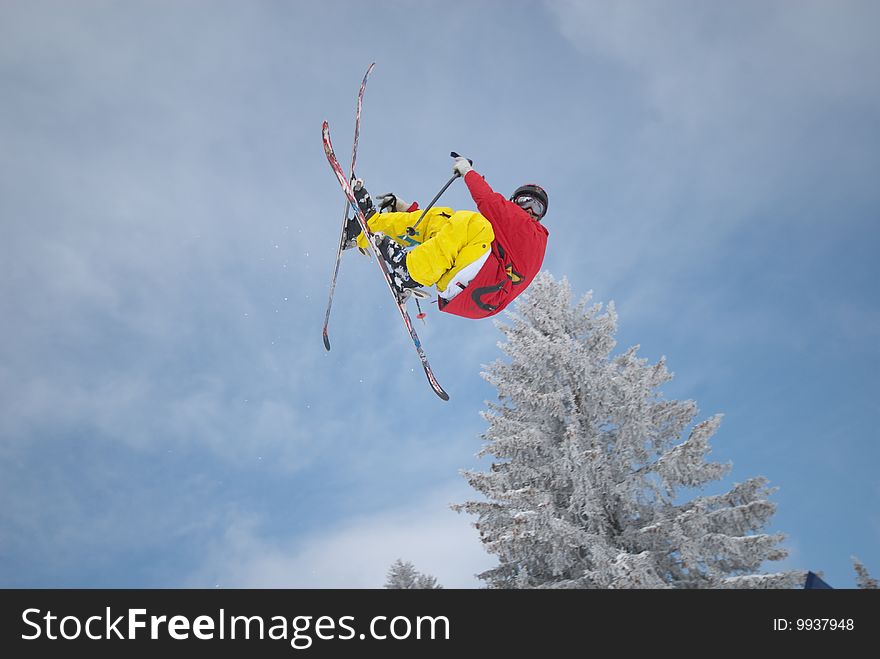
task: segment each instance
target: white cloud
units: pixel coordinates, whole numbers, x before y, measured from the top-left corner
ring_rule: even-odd
[[[817,0],[766,2],[708,3],[690,0],[674,2],[585,2],[578,0],[548,2],[563,35],[582,52],[611,58],[624,67],[626,73],[640,77],[657,110],[682,118],[682,112],[693,123],[717,124],[735,114],[765,111],[768,100],[777,101],[782,98],[840,97],[864,94],[866,84],[877,90],[876,76],[867,77],[877,50],[874,27],[880,14],[877,3],[856,1],[830,3]]]
[[[205,564],[188,579],[188,587],[264,588],[383,588],[388,568],[397,558],[412,562],[419,571],[436,577],[439,584],[447,588],[478,588],[483,585],[474,575],[493,566],[496,560],[483,550],[476,531],[472,526],[474,517],[453,512],[448,506],[475,497],[462,483],[443,485],[417,502],[355,518],[345,519],[307,537],[291,540],[277,529],[261,530],[256,519],[248,515],[234,517],[227,528],[224,540],[206,557]]]

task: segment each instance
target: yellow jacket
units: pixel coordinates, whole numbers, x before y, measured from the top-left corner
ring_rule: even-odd
[[[414,280],[426,286],[436,285],[438,290],[443,291],[461,269],[472,263],[489,251],[495,235],[491,223],[480,213],[473,211],[454,211],[450,207],[434,207],[429,209],[419,224],[414,236],[407,235],[406,229],[417,223],[422,211],[381,213],[374,214],[367,222],[372,232],[380,231],[405,246],[416,246],[407,253],[407,269]],[[358,246],[367,249],[367,240],[362,232],[357,240]]]

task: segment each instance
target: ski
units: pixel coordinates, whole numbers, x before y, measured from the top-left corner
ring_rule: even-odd
[[[342,226],[329,293],[323,329],[323,340],[326,350],[330,351],[330,346],[328,330],[331,310],[343,249],[343,243],[346,226],[349,220],[348,212],[350,207],[348,200],[345,201]],[[354,177],[356,162],[359,137],[361,111],[366,84],[369,76],[376,63],[371,63],[366,72],[361,83],[357,99],[357,104],[351,164],[350,178]]]
[[[407,310],[404,302],[400,301],[393,285],[391,275],[385,261],[377,251],[371,240],[368,240],[369,246],[382,273],[385,281],[406,327],[420,360],[427,378],[434,392],[443,400],[449,400],[449,396],[440,385],[433,373]],[[322,128],[322,136],[325,153],[329,163],[345,194],[351,207],[355,213],[362,230],[369,239],[371,235],[366,219],[358,206],[355,196],[350,183],[336,157],[331,142],[328,122],[324,120]]]

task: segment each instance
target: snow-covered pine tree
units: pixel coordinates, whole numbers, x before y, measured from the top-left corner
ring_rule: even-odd
[[[388,570],[386,583],[384,587],[387,589],[442,589],[442,586],[438,585],[435,577],[425,574],[419,573],[411,562],[405,562],[401,559],[397,559]]]
[[[854,568],[857,575],[857,586],[861,589],[879,589],[878,581],[870,576],[866,567],[861,563],[857,557],[853,556],[852,559]]]
[[[570,285],[542,271],[518,303],[510,324],[497,323],[507,340],[498,346],[510,357],[509,364],[498,360],[482,375],[498,389],[499,403],[488,403],[486,443],[478,455],[496,457],[489,472],[464,471],[463,475],[486,499],[451,506],[479,517],[475,524],[486,549],[500,558],[498,566],[476,576],[495,588],[791,588],[802,586],[806,572],[758,573],[763,562],[783,559],[787,552],[779,546],[785,536],[758,533],[776,511],[765,478],[752,478],[723,494],[678,501],[684,488],[699,488],[726,475],[731,465],[706,462],[710,439],[720,424],[720,415],[698,423],[681,439],[698,412],[693,401],[664,400],[657,388],[672,378],[663,361],[653,365],[636,357],[638,345],[612,358],[617,317],[612,302],[603,314],[599,303],[591,306],[589,294],[572,308]]]

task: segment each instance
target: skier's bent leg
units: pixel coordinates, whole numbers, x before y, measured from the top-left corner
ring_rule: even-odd
[[[424,243],[413,248],[407,255],[407,267],[413,279],[426,286],[437,285],[438,290],[443,290],[459,271],[481,258],[490,250],[494,235],[491,223],[481,215],[471,212],[460,212],[454,214],[438,233]]]

